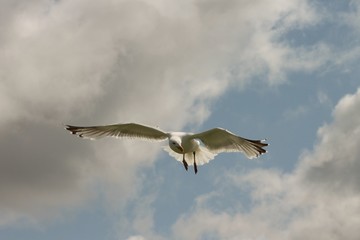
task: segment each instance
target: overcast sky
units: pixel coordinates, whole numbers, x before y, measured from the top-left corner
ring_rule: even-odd
[[[237,239],[258,240],[299,239],[358,239],[360,233],[360,0],[184,0],[178,1],[156,0],[0,0],[0,238],[9,240],[82,239],[94,240]],[[63,128],[63,124],[92,125],[135,122],[161,127],[165,131],[201,131],[214,127],[223,127],[248,139],[268,139],[268,153],[255,160],[247,160],[241,153],[223,153],[207,164],[199,167],[198,175],[185,171],[182,165],[161,149],[164,144],[131,140],[104,139],[97,141],[84,140],[70,135]]]

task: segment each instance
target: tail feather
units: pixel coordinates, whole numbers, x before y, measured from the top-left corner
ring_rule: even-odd
[[[199,146],[198,150],[195,152],[195,156],[197,165],[202,165],[207,163],[214,158],[217,154],[209,151],[208,149],[202,146]],[[183,157],[182,154],[175,153],[169,146],[164,146],[164,150],[169,153],[170,156],[174,157],[177,161],[182,162]],[[193,153],[186,153],[185,155],[185,159],[189,166],[190,166],[194,164],[194,158]]]

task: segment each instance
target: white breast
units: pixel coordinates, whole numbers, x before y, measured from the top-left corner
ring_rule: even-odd
[[[197,140],[190,138],[190,135],[186,135],[182,137],[182,146],[184,150],[184,153],[190,153],[195,151],[199,148],[200,144],[201,143]]]

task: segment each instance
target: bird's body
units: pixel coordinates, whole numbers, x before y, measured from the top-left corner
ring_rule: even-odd
[[[181,132],[172,132],[168,134],[170,135],[169,139],[169,147],[175,152],[180,154],[192,152],[196,151],[200,145],[200,142],[197,140],[192,138],[193,134],[189,133]],[[182,143],[178,145],[176,143]],[[181,146],[181,148],[180,149],[179,145]]]
[[[71,133],[83,138],[95,139],[108,136],[117,137],[139,138],[147,140],[151,140],[162,141],[168,139],[169,146],[164,149],[177,160],[182,162],[186,170],[188,170],[188,165],[194,165],[195,174],[197,171],[197,165],[201,165],[208,162],[215,157],[215,155],[221,152],[243,152],[249,159],[257,157],[266,152],[267,151],[263,148],[269,145],[260,140],[252,140],[243,138],[221,128],[215,128],[199,133],[173,132],[165,132],[159,129],[135,123],[127,123],[125,124],[119,124],[99,126],[80,127],[76,126],[66,125],[66,129],[70,131]]]

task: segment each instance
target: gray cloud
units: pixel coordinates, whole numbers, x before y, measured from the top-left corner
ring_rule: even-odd
[[[360,163],[359,159],[360,151],[359,147],[360,138],[359,134],[360,130],[360,111],[358,107],[360,104],[360,88],[355,95],[345,95],[335,108],[333,113],[334,121],[333,125],[326,125],[319,129],[318,135],[321,140],[316,149],[316,154],[308,156],[304,159],[303,174],[304,182],[309,181],[309,184],[321,184],[318,186],[332,191],[337,194],[343,194],[353,192],[357,193],[360,192],[360,178],[357,173],[360,169]],[[313,158],[317,159],[314,162]],[[323,184],[327,185],[321,186]]]
[[[166,130],[176,130],[188,124],[199,124],[210,115],[209,103],[218,97],[230,86],[243,86],[249,83],[251,75],[264,76],[264,82],[271,84],[282,83],[287,71],[308,68],[308,56],[313,56],[315,49],[302,49],[298,62],[297,50],[285,44],[279,44],[278,37],[292,26],[304,26],[316,21],[316,14],[302,1],[277,1],[269,6],[267,1],[259,0],[251,3],[232,1],[220,5],[215,1],[191,1],[174,3],[146,1],[28,1],[7,2],[2,8],[0,16],[1,26],[5,26],[0,34],[0,63],[2,67],[0,74],[0,137],[1,141],[0,162],[1,195],[0,206],[0,224],[10,224],[20,219],[36,221],[53,214],[51,210],[80,204],[87,200],[91,194],[88,187],[95,182],[105,185],[109,199],[117,199],[120,193],[124,202],[135,195],[143,180],[136,178],[136,172],[142,165],[151,166],[158,151],[148,145],[112,142],[111,140],[97,143],[80,141],[62,132],[61,123],[89,124],[136,121],[160,126]],[[120,174],[119,169],[127,169]]]
[[[2,196],[0,200],[1,212],[0,219],[0,223],[4,224],[11,223],[11,220],[29,220],[34,223],[41,219],[45,219],[50,216],[57,215],[56,211],[65,203],[71,205],[81,203],[84,197],[91,197],[86,191],[88,184],[86,175],[91,173],[89,168],[94,160],[92,156],[92,150],[87,146],[76,146],[71,139],[64,138],[64,133],[60,127],[41,123],[37,123],[25,121],[18,121],[8,125],[7,128],[1,130],[0,150],[1,154],[0,183],[0,193]],[[8,215],[17,217],[8,219]],[[38,219],[32,216],[37,215]]]

